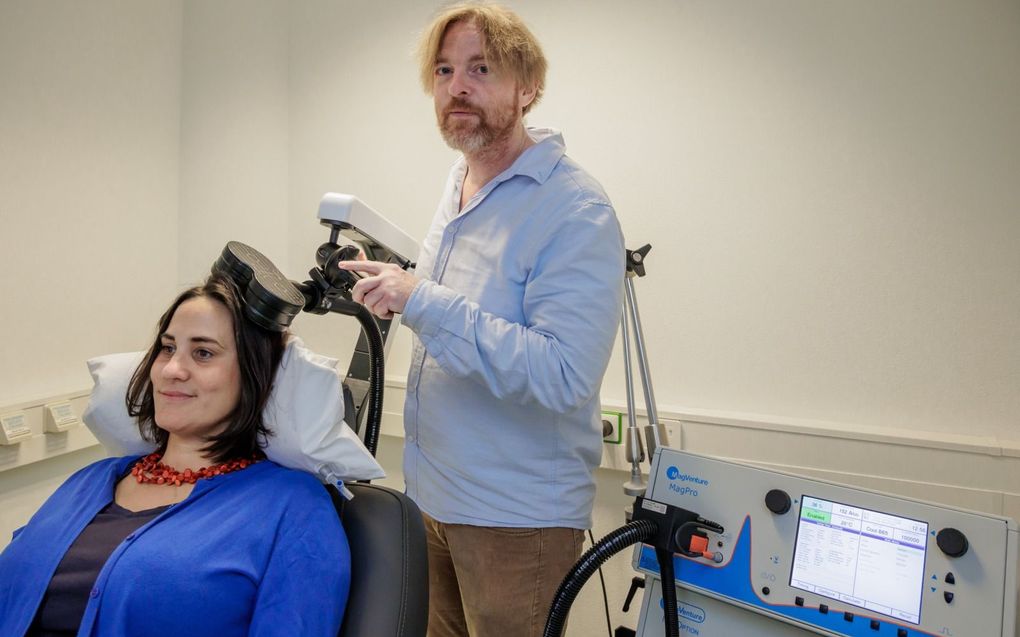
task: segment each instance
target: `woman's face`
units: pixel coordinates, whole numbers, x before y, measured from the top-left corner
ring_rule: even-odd
[[[196,297],[186,301],[177,308],[165,332],[160,336],[161,348],[151,368],[150,375],[153,391],[156,424],[176,437],[201,437],[220,432],[240,399],[240,373],[231,315],[221,303],[206,297]]]

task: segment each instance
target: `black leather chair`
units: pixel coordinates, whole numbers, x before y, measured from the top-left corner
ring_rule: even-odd
[[[328,487],[348,538],[352,559],[351,587],[340,637],[425,637],[428,618],[428,563],[424,524],[419,509],[405,494],[374,484],[351,483],[346,486],[355,496],[351,501],[345,501],[333,487]]]

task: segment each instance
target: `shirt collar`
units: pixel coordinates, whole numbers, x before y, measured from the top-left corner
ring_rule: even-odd
[[[529,135],[536,143],[522,153],[506,172],[508,176],[521,175],[530,177],[541,184],[547,180],[565,153],[565,145],[562,134],[557,130],[546,128],[533,128],[529,127],[527,131]]]
[[[529,177],[540,184],[544,183],[549,177],[565,153],[565,144],[561,131],[549,128],[538,128],[530,127],[526,129],[535,144],[526,149],[509,167],[493,179],[483,190],[487,190],[500,183],[519,175]],[[467,170],[467,166],[465,158],[461,156],[454,167],[458,182],[462,182]]]

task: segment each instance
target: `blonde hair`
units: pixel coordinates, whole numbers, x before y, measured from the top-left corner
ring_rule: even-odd
[[[473,24],[483,36],[485,58],[488,62],[501,71],[510,73],[520,87],[536,87],[535,98],[522,110],[525,114],[540,100],[544,91],[547,61],[537,40],[518,15],[504,6],[478,1],[468,1],[444,7],[423,32],[419,42],[417,57],[420,67],[420,80],[426,93],[432,94],[435,66],[444,36],[451,25],[458,22],[467,22]]]

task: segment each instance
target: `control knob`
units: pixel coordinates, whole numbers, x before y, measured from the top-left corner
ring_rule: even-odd
[[[954,528],[944,528],[937,533],[936,540],[938,546],[942,552],[951,557],[956,558],[961,557],[967,553],[969,546],[966,536],[960,531]]]
[[[777,515],[781,515],[787,513],[791,507],[791,498],[785,491],[778,489],[772,489],[765,495],[765,505],[771,512]]]

